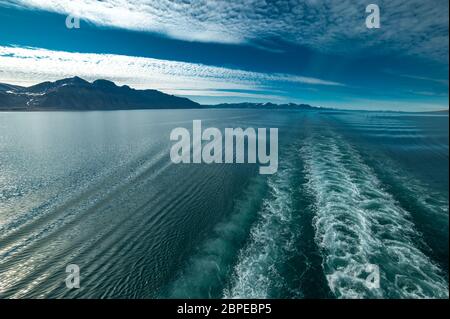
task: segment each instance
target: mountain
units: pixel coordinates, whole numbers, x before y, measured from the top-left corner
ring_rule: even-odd
[[[13,85],[2,83],[0,83],[0,92],[3,91],[14,90],[24,88],[19,86]]]
[[[178,109],[199,108],[199,104],[188,99],[166,94],[156,90],[139,90],[133,89],[127,86],[118,86],[111,81],[103,80],[97,80],[91,83],[78,77],[74,77],[51,82],[45,82],[29,87],[22,87],[5,84],[0,84],[0,110],[108,110],[131,109],[160,109],[165,108]]]
[[[17,111],[41,111],[64,110],[117,110],[140,109],[175,109],[212,108],[267,109],[300,109],[305,110],[318,108],[305,104],[244,103],[209,105],[201,105],[188,99],[166,94],[156,90],[137,90],[125,85],[121,87],[110,81],[100,79],[91,83],[78,77],[73,77],[51,82],[44,82],[28,87],[24,87],[0,83],[0,110]]]
[[[299,104],[291,103],[285,104],[263,103],[253,103],[245,102],[243,103],[237,103],[233,104],[227,103],[212,105],[204,106],[210,108],[228,108],[251,109],[268,109],[272,110],[279,109],[292,109],[290,110],[298,109],[309,110],[307,109],[316,110],[319,108],[306,104]]]

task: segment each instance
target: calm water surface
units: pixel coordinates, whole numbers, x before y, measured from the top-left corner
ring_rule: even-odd
[[[176,110],[147,110],[149,111],[0,113],[0,298],[171,298],[175,297],[204,298],[448,298],[448,178],[449,158],[448,115],[320,111]],[[170,131],[176,127],[191,128],[193,119],[201,119],[204,126],[224,127],[279,127],[280,165],[277,175],[260,176],[255,165],[204,164],[176,165],[170,162]],[[65,285],[66,267],[75,263],[81,268],[81,289],[68,290]],[[380,272],[380,288],[369,289],[365,283],[367,265],[378,265]]]

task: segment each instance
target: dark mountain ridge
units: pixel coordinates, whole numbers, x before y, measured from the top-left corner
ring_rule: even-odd
[[[319,108],[306,104],[297,104],[293,103],[279,104],[269,103],[271,102],[265,103],[254,103],[245,102],[241,103],[225,103],[213,105],[204,106],[210,108],[229,108],[252,109],[305,109],[303,110],[310,109],[317,109]]]
[[[201,106],[199,104],[188,99],[166,94],[156,90],[137,90],[133,89],[128,86],[118,86],[111,81],[103,80],[97,80],[91,83],[78,77],[74,77],[53,82],[44,82],[27,88],[0,84],[0,110],[108,110],[131,109],[147,109],[170,108],[176,109],[185,108],[196,108]]]
[[[73,77],[51,82],[44,82],[28,87],[24,87],[0,83],[0,111],[37,111],[70,110],[78,111],[87,110],[118,110],[141,109],[182,109],[205,108],[241,108],[264,109],[314,109],[311,105],[301,104],[245,103],[210,105],[201,105],[189,99],[166,94],[157,90],[137,90],[126,85],[118,86],[113,82],[101,79],[91,82],[85,80],[78,77]]]

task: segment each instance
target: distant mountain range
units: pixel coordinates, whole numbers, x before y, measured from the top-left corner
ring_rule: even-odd
[[[113,82],[105,80],[97,80],[92,83],[78,77],[74,77],[51,82],[45,82],[29,87],[24,87],[0,83],[0,111],[36,111],[69,110],[79,111],[88,110],[117,110],[140,109],[181,109],[204,108],[230,108],[275,109],[309,109],[314,107],[304,104],[292,104],[250,103],[207,105],[201,105],[189,99],[166,94],[156,90],[139,90],[133,89],[128,86],[118,86]]]
[[[232,104],[226,103],[214,105],[206,105],[203,107],[212,108],[230,108],[251,109],[319,109],[319,107],[315,107],[307,104],[301,104],[289,103],[285,104],[263,103],[251,103],[245,102],[243,103],[236,103]]]

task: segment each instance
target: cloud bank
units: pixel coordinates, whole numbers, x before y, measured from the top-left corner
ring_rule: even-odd
[[[139,57],[108,54],[99,54],[77,53],[34,48],[0,46],[0,82],[22,85],[26,86],[49,80],[55,80],[76,75],[89,80],[94,80],[100,78],[111,80],[119,84],[126,84],[136,88],[146,89],[150,88],[157,89],[171,94],[199,96],[230,96],[256,98],[283,99],[277,90],[285,85],[302,87],[307,86],[345,86],[340,83],[315,78],[284,74],[269,74],[190,63]]]
[[[244,43],[270,47],[270,39],[281,39],[322,51],[349,53],[365,49],[395,52],[444,62],[448,60],[448,41],[449,5],[447,0],[376,0],[381,10],[381,29],[366,29],[365,24],[365,7],[372,2],[363,0],[341,0],[337,1],[315,0],[244,0],[240,1],[218,0],[80,0],[75,1],[67,0],[5,0],[2,5],[56,12],[66,15],[73,14],[96,25],[160,33],[172,38],[195,41],[241,44]]]

